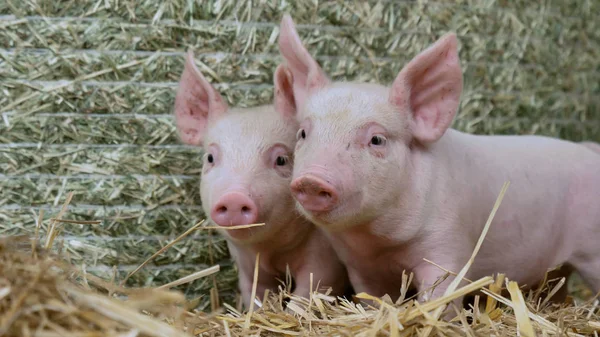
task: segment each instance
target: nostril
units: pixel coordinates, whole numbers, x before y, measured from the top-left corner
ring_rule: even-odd
[[[241,210],[243,213],[247,213],[250,212],[250,208],[246,206],[243,206]]]
[[[327,198],[331,198],[331,194],[330,193],[325,191],[321,191],[319,194],[320,197]]]
[[[222,206],[218,208],[217,207],[217,212],[222,214],[227,212],[227,208],[226,206]]]

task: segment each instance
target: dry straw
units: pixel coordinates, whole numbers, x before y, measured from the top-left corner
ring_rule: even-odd
[[[362,305],[341,298],[337,299],[325,294],[314,293],[307,299],[294,296],[284,291],[269,295],[252,305],[248,312],[243,313],[227,304],[211,314],[191,310],[192,304],[180,292],[167,290],[176,284],[195,281],[212,273],[218,272],[218,267],[196,273],[158,288],[128,288],[92,275],[70,263],[67,254],[53,253],[41,245],[41,241],[21,236],[0,238],[0,335],[9,336],[295,336],[427,336],[432,333],[447,336],[564,336],[596,336],[600,328],[600,317],[596,312],[597,302],[549,304],[539,291],[529,291],[526,297],[515,282],[507,280],[501,274],[496,278],[486,277],[458,286],[473,259],[468,262],[442,297],[422,303],[407,298],[394,303],[387,298],[378,299],[361,292],[357,297],[374,301],[372,305]],[[437,319],[445,306],[457,298],[479,290],[488,296],[484,305],[479,305],[479,294],[475,300],[475,306],[468,311],[455,309],[458,315],[450,322]],[[503,187],[473,254],[474,259],[509,183]],[[49,231],[46,236],[49,248],[56,246],[59,236]],[[564,286],[561,282],[545,282],[540,288],[551,295],[553,285]],[[255,296],[260,255],[256,257],[252,295]],[[510,298],[502,297],[502,286],[504,279]],[[285,311],[283,301],[287,297],[294,304]],[[403,277],[403,295],[407,290],[407,277]],[[69,226],[77,222],[70,220],[61,222]],[[71,199],[68,197],[62,208],[66,209]],[[193,226],[192,230],[202,230],[201,226]],[[58,219],[49,219],[56,224]]]

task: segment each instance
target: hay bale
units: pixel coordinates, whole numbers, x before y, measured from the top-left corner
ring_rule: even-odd
[[[483,3],[458,0],[438,2],[373,0],[363,1],[239,1],[233,0],[196,2],[184,0],[131,2],[123,1],[0,1],[0,193],[0,234],[34,234],[37,215],[42,210],[55,217],[67,192],[75,192],[68,214],[77,221],[101,220],[97,226],[72,225],[64,230],[65,247],[72,252],[73,262],[87,264],[89,273],[108,277],[116,267],[116,280],[121,280],[141,262],[204,217],[198,191],[201,152],[197,149],[178,144],[171,115],[177,81],[183,66],[183,52],[188,48],[195,48],[198,63],[232,105],[253,106],[269,102],[272,96],[272,72],[280,58],[277,51],[278,24],[283,12],[292,12],[301,36],[326,71],[334,78],[389,83],[405,62],[447,30],[456,30],[461,43],[460,52],[465,78],[465,90],[455,128],[478,134],[543,134],[574,140],[600,140],[600,10],[598,2],[569,0],[558,2],[500,1]],[[223,300],[233,300],[236,276],[223,239],[210,232],[199,232],[183,240],[127,281],[129,286],[166,284],[194,271],[219,263],[223,269],[217,276],[176,288],[193,297],[218,288]]]

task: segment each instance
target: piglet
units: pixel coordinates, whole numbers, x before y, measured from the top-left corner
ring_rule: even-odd
[[[593,142],[589,141],[584,141],[580,143],[580,144],[594,151],[595,152],[600,154],[600,144],[598,143]]]
[[[295,284],[294,295],[308,297],[310,290],[310,273],[313,273],[313,286],[331,287],[334,295],[343,294],[349,283],[345,269],[322,232],[296,212],[289,187],[293,166],[293,151],[296,140],[297,123],[294,119],[295,103],[289,89],[291,79],[289,71],[282,65],[277,67],[274,78],[275,86],[274,105],[243,109],[230,109],[220,94],[216,91],[195,66],[191,50],[187,57],[176,98],[174,111],[177,129],[182,141],[187,144],[200,146],[205,150],[200,187],[202,203],[206,214],[220,227],[219,231],[227,239],[229,250],[239,268],[239,286],[246,309],[250,303],[256,254],[260,252],[260,265],[256,296],[262,297],[266,289],[276,290],[280,280],[285,280],[286,270],[288,265]],[[227,227],[265,222],[263,227],[227,230]]]
[[[596,293],[600,289],[600,156],[590,155],[589,149],[576,143],[539,136],[487,136],[466,134],[449,128],[458,109],[463,83],[455,34],[446,34],[403,66],[390,88],[377,84],[332,82],[302,44],[290,15],[282,19],[279,48],[293,76],[292,89],[297,108],[297,118],[300,123],[291,188],[301,212],[327,233],[336,251],[346,266],[354,290],[378,296],[398,297],[403,270],[413,271],[421,300],[442,295],[453,278],[449,277],[430,293],[426,291],[446,272],[423,259],[427,259],[457,273],[469,259],[504,182],[512,182],[479,253],[466,277],[473,280],[499,272],[522,285],[535,285],[548,269],[560,264],[572,265]]]

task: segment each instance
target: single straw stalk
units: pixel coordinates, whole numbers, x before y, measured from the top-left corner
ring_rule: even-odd
[[[61,218],[65,213],[71,201],[73,196],[73,192],[70,192],[67,197],[59,213],[56,218],[52,221],[51,220],[50,229],[48,232],[46,240],[45,248],[48,249],[53,245],[54,240],[59,233],[57,226],[58,224],[58,219],[62,219]]]
[[[220,265],[216,265],[197,272],[179,279],[175,281],[169,283],[158,287],[155,289],[167,289],[183,284],[188,283],[207,276],[217,273],[220,269]]]
[[[512,299],[514,312],[517,320],[517,324],[518,330],[522,336],[527,337],[535,337],[536,335],[530,320],[528,316],[529,311],[526,306],[525,301],[521,292],[516,282],[507,280],[507,287]]]
[[[147,259],[140,265],[126,276],[124,280],[121,283],[123,286],[129,278],[141,269],[152,260],[156,257],[164,252],[174,245],[182,239],[190,234],[197,229],[203,224],[205,220],[203,219],[174,240],[162,248],[151,256],[151,257]]]
[[[261,253],[256,253],[256,257],[253,280],[252,290],[251,294],[250,307],[245,319],[244,324],[244,332],[245,332],[249,329],[252,315],[253,314],[254,306],[254,298],[256,297],[256,293],[258,281],[260,255],[260,254]]]

